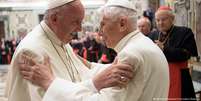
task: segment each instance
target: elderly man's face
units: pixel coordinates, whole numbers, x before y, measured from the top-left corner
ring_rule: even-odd
[[[145,35],[148,35],[149,34],[151,30],[151,26],[149,25],[150,24],[145,21],[140,21],[142,22],[138,22],[137,25],[138,28],[140,32],[141,32]]]
[[[120,32],[119,20],[118,22],[118,20],[116,21],[112,21],[114,20],[108,17],[104,16],[103,15],[103,19],[102,19],[100,27],[101,27],[100,30],[101,30],[100,34],[103,38],[103,39],[108,47],[113,48],[114,48],[116,44],[117,44],[119,40],[117,40],[119,36],[118,36]]]
[[[62,14],[62,16],[57,20],[59,20],[58,23],[59,21],[58,28],[60,33],[61,33],[60,35],[62,39],[63,42],[67,43],[72,40],[72,37],[73,39],[72,33],[81,31],[82,27],[82,21],[84,17],[84,8],[80,1],[78,0],[73,3],[72,3],[70,7],[66,8],[66,9]]]
[[[156,12],[156,16],[155,14],[156,18],[156,24],[159,31],[164,32],[168,31],[171,27],[173,24],[174,19],[173,14],[172,16],[169,12],[168,14],[168,11],[160,11]]]

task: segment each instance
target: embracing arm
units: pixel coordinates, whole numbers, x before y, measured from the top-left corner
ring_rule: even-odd
[[[105,75],[104,71],[109,71],[111,70],[106,70],[110,68],[110,66],[103,71],[97,74],[100,75],[98,76],[95,76],[95,78],[91,79],[78,83],[72,83],[72,82],[57,78],[53,81],[47,90],[47,91],[43,99],[43,101],[85,101],[125,101],[128,94],[128,90],[129,90],[134,93],[133,97],[132,98],[137,100],[142,92],[143,90],[143,86],[141,85],[130,84],[129,86],[126,86],[126,88],[119,89],[118,87],[107,88],[105,88],[109,85],[106,84],[112,84],[104,81],[108,81],[108,79],[103,79],[97,82],[100,84],[103,83],[102,85],[107,85],[104,87],[105,86],[101,87],[107,89],[98,90],[95,84],[94,80],[97,77],[97,78],[100,76],[100,77],[107,78],[103,76]],[[130,62],[134,63],[132,62],[136,61],[135,62],[137,67],[137,63],[136,59],[131,58],[126,56],[123,53],[123,57],[119,56],[121,57],[121,60],[119,61],[126,63],[131,64]],[[127,58],[122,58],[124,57],[128,57]],[[133,67],[131,67],[132,69],[133,71]],[[130,73],[133,74],[133,73],[134,72]],[[119,83],[114,83],[117,84]]]
[[[104,88],[116,86],[120,86],[121,87],[127,84],[128,82],[132,77],[132,69],[130,66],[122,64],[114,64],[110,66],[96,75],[93,79],[89,79],[85,81],[79,83],[75,83],[56,78],[53,75],[48,69],[49,69],[48,65],[48,60],[47,58],[45,64],[40,64],[36,63],[34,66],[30,66],[30,70],[27,69],[28,66],[26,64],[22,64],[20,68],[21,72],[25,79],[32,81],[32,83],[36,84],[47,90],[47,91],[44,97],[44,101],[54,101],[60,99],[68,100],[73,101],[89,101],[89,99],[97,99],[94,101],[98,101],[104,99],[104,101],[112,101],[113,98],[115,100],[113,101],[117,101],[117,98],[120,99],[123,97],[121,96],[117,96],[118,94],[115,95],[98,92],[99,91]],[[121,93],[119,93],[119,95],[121,95]],[[64,100],[60,100],[58,101],[62,101]],[[124,73],[123,78],[122,76]],[[95,69],[97,68],[92,68]],[[121,77],[122,79],[120,80]]]
[[[34,53],[33,51],[26,49],[21,49],[16,51],[14,56],[13,57],[12,61],[10,65],[8,77],[8,81],[6,85],[7,86],[6,90],[7,98],[8,96],[8,101],[37,101],[41,99],[42,93],[44,93],[44,90],[43,90],[39,87],[35,85],[34,85],[28,81],[24,79],[23,78],[20,74],[19,69],[21,63],[30,64],[28,65],[33,65],[33,63],[26,61],[23,60],[24,55],[28,56],[33,59],[36,58],[39,60],[39,56]]]
[[[43,101],[123,101],[125,100],[121,100],[124,98],[122,90],[123,91],[126,89],[116,90],[116,93],[118,92],[122,92],[117,94],[113,94],[112,95],[111,90],[110,92],[106,92],[102,91],[98,92],[94,86],[92,80],[88,80],[80,83],[73,83],[69,81],[58,78],[56,78],[52,83],[48,89],[44,97],[43,96]],[[112,90],[111,88],[109,89]]]

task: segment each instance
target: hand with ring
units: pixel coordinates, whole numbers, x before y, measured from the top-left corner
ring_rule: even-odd
[[[125,82],[128,80],[123,76],[121,76],[120,79],[120,81]]]
[[[132,66],[124,64],[122,64],[118,63],[118,64],[114,62],[114,63],[103,71],[98,74],[93,78],[93,82],[95,86],[98,89],[96,90],[100,90],[104,88],[111,87],[119,87],[121,88],[127,86],[127,85],[129,82],[133,77],[133,71]]]

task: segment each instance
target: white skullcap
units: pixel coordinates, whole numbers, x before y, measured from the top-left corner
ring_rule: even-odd
[[[127,8],[132,10],[136,11],[135,7],[134,7],[133,3],[132,3],[128,0],[108,0],[108,1],[105,6],[107,7],[116,6]]]
[[[47,9],[51,9],[56,8],[60,6],[62,6],[73,1],[76,1],[74,0],[49,0],[47,7]]]

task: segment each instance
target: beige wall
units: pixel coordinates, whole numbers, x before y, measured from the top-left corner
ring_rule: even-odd
[[[9,18],[9,26],[10,32],[9,30],[10,34],[9,32],[10,35],[8,36],[13,37],[17,37],[18,35],[22,36],[26,34],[32,30],[32,28],[38,24],[38,15],[36,14],[32,11],[12,11],[11,13],[10,11]]]
[[[200,12],[201,6],[201,0],[196,0],[195,3],[195,12],[196,20],[195,18],[196,26],[196,38],[197,44],[199,51],[200,54],[199,54],[201,57],[201,19],[200,21],[201,15],[201,10]]]

